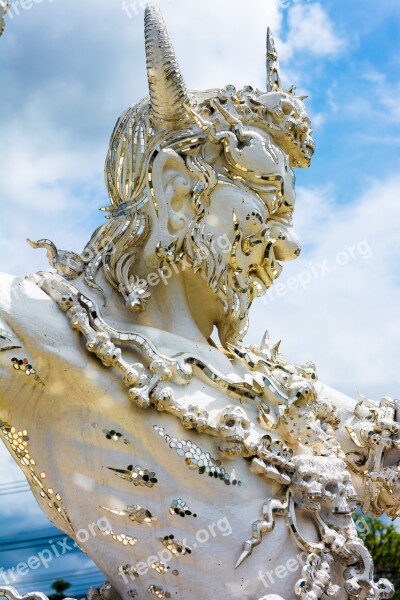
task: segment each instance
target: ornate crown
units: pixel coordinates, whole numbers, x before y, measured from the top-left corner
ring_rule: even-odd
[[[188,147],[186,142],[195,136],[198,142],[207,137],[217,142],[227,134],[235,134],[240,145],[240,135],[255,128],[265,131],[288,156],[292,167],[308,167],[314,151],[314,143],[311,137],[311,123],[303,103],[304,97],[295,97],[293,85],[288,91],[282,90],[276,51],[271,31],[267,29],[266,52],[266,92],[247,86],[237,91],[231,84],[222,89],[199,91],[187,90],[175,53],[158,6],[153,4],[145,9],[145,42],[149,97],[128,108],[118,120],[111,138],[105,169],[105,177],[111,200],[113,214],[123,214],[142,205],[145,201],[144,188],[152,155],[161,148],[179,142],[177,150]]]

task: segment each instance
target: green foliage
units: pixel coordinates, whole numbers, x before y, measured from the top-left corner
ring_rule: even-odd
[[[64,592],[71,587],[70,583],[62,579],[57,579],[51,584],[51,588],[55,590],[56,593],[52,594],[48,596],[49,600],[62,600],[66,597],[65,596]]]
[[[385,577],[391,581],[394,585],[396,590],[393,600],[400,600],[400,533],[393,524],[385,524],[382,520],[368,516],[356,515],[355,519],[357,526],[359,537],[363,540],[373,559],[375,568],[375,578]]]

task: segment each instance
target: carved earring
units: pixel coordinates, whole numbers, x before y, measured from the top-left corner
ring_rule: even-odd
[[[177,246],[178,240],[173,240],[169,245],[163,246],[161,241],[158,242],[156,246],[156,255],[159,260],[159,267],[161,270],[164,266],[177,261],[180,257],[177,256]]]
[[[127,308],[133,312],[144,312],[146,309],[146,305],[151,296],[149,289],[149,285],[147,281],[137,276],[132,275],[128,283],[119,285],[119,291],[124,297]]]

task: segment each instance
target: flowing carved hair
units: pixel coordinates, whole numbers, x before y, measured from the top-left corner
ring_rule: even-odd
[[[197,182],[192,190],[191,199],[195,212],[195,217],[189,229],[193,231],[197,222],[202,218],[209,193],[216,183],[216,175],[212,167],[203,158],[204,135],[200,135],[195,125],[182,128],[154,130],[150,120],[148,98],[127,109],[118,120],[111,136],[105,167],[105,180],[111,204],[100,209],[107,212],[105,223],[96,229],[80,254],[58,249],[49,239],[43,239],[36,242],[28,240],[33,248],[46,248],[49,263],[61,275],[70,280],[82,275],[85,282],[91,287],[101,290],[95,280],[98,272],[102,270],[107,281],[125,297],[127,304],[133,311],[144,310],[148,291],[142,286],[138,286],[134,267],[138,256],[152,228],[157,226],[157,203],[152,184],[152,168],[155,157],[162,149],[171,148],[181,156]],[[195,248],[195,243],[186,245],[191,249],[188,257],[198,262],[202,255],[201,250]]]

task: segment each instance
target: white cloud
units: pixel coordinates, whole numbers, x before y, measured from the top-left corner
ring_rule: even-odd
[[[237,86],[250,84],[261,89],[265,88],[265,42],[268,25],[277,37],[281,27],[281,14],[279,1],[274,0],[267,2],[260,0],[247,0],[245,5],[241,2],[229,0],[218,0],[217,4],[212,0],[198,0],[182,3],[175,0],[166,0],[161,5],[188,87],[201,88],[221,87],[231,83]]]
[[[2,139],[7,148],[2,163],[0,185],[3,205],[2,218],[7,227],[0,241],[1,269],[16,274],[23,274],[46,266],[46,260],[43,252],[35,252],[25,243],[26,239],[52,238],[61,247],[81,250],[88,235],[88,222],[96,218],[97,208],[107,199],[102,179],[103,157],[93,147],[90,152],[82,145],[72,145],[63,132],[58,132],[44,120],[39,110],[30,120],[22,118],[0,128]]]
[[[295,292],[283,286],[280,297],[272,287],[272,301],[257,300],[252,313],[251,325],[248,337],[252,342],[259,341],[261,322],[269,329],[274,340],[283,339],[282,352],[293,361],[302,362],[309,360],[316,361],[320,380],[354,396],[357,389],[372,396],[395,395],[399,393],[399,373],[396,359],[400,342],[400,326],[397,318],[400,301],[398,226],[400,211],[398,196],[400,177],[394,176],[383,181],[371,180],[367,191],[350,206],[339,206],[331,189],[299,189],[295,222],[297,231],[304,244],[304,251],[298,260],[285,265],[281,281],[285,284],[291,276],[300,282]],[[331,271],[325,272],[324,261]]]
[[[311,54],[319,56],[335,56],[345,46],[345,41],[336,33],[334,25],[329,16],[320,3],[306,4],[302,3],[294,6],[289,9],[288,20],[288,31],[286,37],[286,42],[281,45],[282,53],[282,58],[286,60],[298,53],[305,55]]]
[[[354,124],[365,130],[365,123],[368,123],[368,137],[364,134],[359,134],[361,140],[381,144],[397,144],[399,139],[398,128],[400,121],[400,106],[398,99],[400,92],[400,80],[397,73],[379,71],[370,64],[364,62],[357,65],[358,75],[350,84],[346,90],[335,85],[335,89],[328,90],[328,100],[333,103],[332,107],[341,119],[351,119]],[[341,101],[339,112],[337,104],[337,96]],[[358,88],[355,93],[355,83]]]
[[[375,98],[375,103],[373,99],[370,106],[370,112],[379,112],[379,117],[396,123],[400,123],[400,106],[398,100],[400,93],[400,82],[398,79],[395,81],[389,81],[385,74],[370,67],[366,71],[363,76],[365,80],[372,84],[371,87],[369,96]]]
[[[318,112],[314,114],[311,113],[310,115],[312,122],[312,123],[314,130],[318,130],[322,129],[323,126],[326,121],[327,115],[321,112]]]

